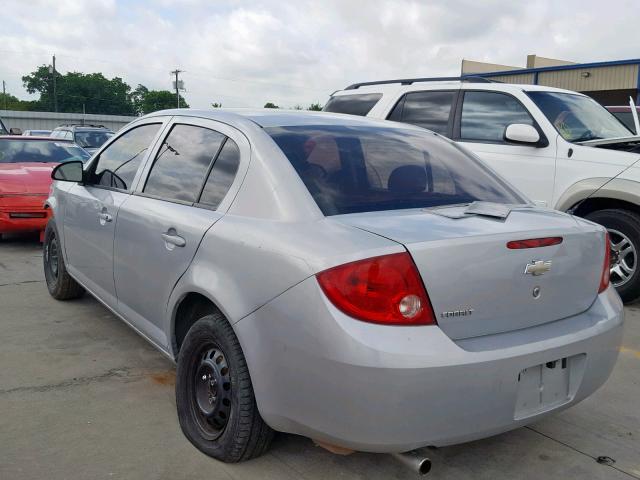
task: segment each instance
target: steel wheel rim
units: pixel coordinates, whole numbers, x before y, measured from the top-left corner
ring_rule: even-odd
[[[54,279],[57,279],[59,270],[59,255],[56,238],[53,236],[46,246],[45,257],[49,270]]]
[[[611,257],[610,280],[613,286],[617,288],[622,286],[629,282],[636,272],[637,264],[637,255],[635,246],[627,236],[618,230],[608,228],[611,244]]]
[[[201,434],[206,440],[215,440],[224,432],[231,413],[231,387],[230,370],[224,352],[216,345],[210,344],[201,349],[194,362],[192,372],[191,406],[193,414]]]

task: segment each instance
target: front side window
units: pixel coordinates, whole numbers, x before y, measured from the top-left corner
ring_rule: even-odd
[[[343,95],[331,97],[323,109],[326,112],[349,114],[353,115],[366,116],[381,98],[383,94],[375,93],[365,94]]]
[[[497,142],[503,142],[506,129],[510,124],[523,124],[534,125],[533,120],[523,105],[511,95],[495,92],[467,91],[464,95],[461,118],[461,130],[460,135],[462,140]]]
[[[117,139],[102,152],[97,160],[91,183],[98,185],[116,188],[130,191],[133,180],[146,152],[161,126],[160,122],[137,127],[125,133]]]
[[[240,151],[236,143],[232,139],[228,138],[215,161],[204,187],[199,203],[207,206],[211,208],[217,208],[231,186],[237,172],[240,161]]]
[[[73,143],[64,142],[60,142],[53,140],[30,140],[8,139],[0,139],[0,163],[62,163],[74,160],[86,161],[90,156],[88,153]]]
[[[389,117],[392,120],[396,120],[422,127],[443,135],[448,135],[448,128],[452,105],[456,92],[454,91],[426,91],[409,93],[395,106]]]
[[[196,126],[176,124],[162,144],[148,177],[143,192],[167,200],[190,202],[196,201],[208,170],[211,163],[218,153],[225,138],[221,133],[205,128]]]
[[[583,95],[557,92],[535,91],[529,91],[528,95],[552,124],[563,138],[570,142],[574,142],[632,136],[632,132],[619,121],[606,109],[591,98]]]
[[[415,130],[364,126],[358,127],[330,126],[311,126],[272,127],[265,129],[288,158],[323,213],[329,215],[385,210],[431,207],[481,201],[488,201],[509,204],[525,203],[522,198],[482,165],[454,144],[429,133]]]

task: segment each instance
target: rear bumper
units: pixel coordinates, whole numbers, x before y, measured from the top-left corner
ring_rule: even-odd
[[[608,378],[615,364],[622,338],[623,306],[612,287],[600,295],[589,310],[576,316],[523,330],[454,342],[437,327],[391,327],[369,324],[348,318],[332,306],[320,292],[316,279],[312,277],[297,285],[234,325],[248,363],[259,409],[266,422],[276,430],[298,434],[361,451],[398,452],[429,445],[441,446],[486,437],[521,426],[580,401],[598,389]],[[559,359],[583,354],[579,370],[572,371],[571,394],[561,403],[523,417],[516,412],[519,385],[518,376],[523,369]]]

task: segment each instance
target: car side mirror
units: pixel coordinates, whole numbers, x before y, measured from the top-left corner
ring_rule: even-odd
[[[536,128],[531,125],[525,124],[509,124],[505,130],[504,139],[510,142],[535,146],[540,142],[540,135],[536,129]]]
[[[80,183],[84,178],[84,165],[82,161],[69,161],[56,166],[51,173],[51,178],[55,180]]]
[[[11,135],[22,135],[22,133],[23,133],[21,129],[16,127],[11,127],[9,133]]]

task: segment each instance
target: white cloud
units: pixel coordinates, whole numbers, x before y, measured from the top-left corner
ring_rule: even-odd
[[[570,0],[561,3],[548,0],[533,2],[458,0],[417,1],[405,0],[339,0],[286,2],[271,0],[214,2],[207,0],[116,1],[42,0],[28,2],[13,0],[3,2],[3,18],[7,19],[0,32],[0,78],[6,80],[10,92],[24,98],[20,77],[47,62],[56,52],[59,71],[102,72],[109,77],[120,76],[134,88],[139,82],[155,89],[170,89],[169,71],[178,66],[185,71],[186,98],[193,107],[206,107],[215,100],[226,106],[260,106],[269,100],[284,106],[324,101],[332,91],[357,81],[394,77],[450,75],[459,73],[460,59],[467,58],[522,66],[528,53],[577,61],[608,60],[637,57],[637,14],[640,10],[636,0],[611,0],[604,9],[602,2]]]

